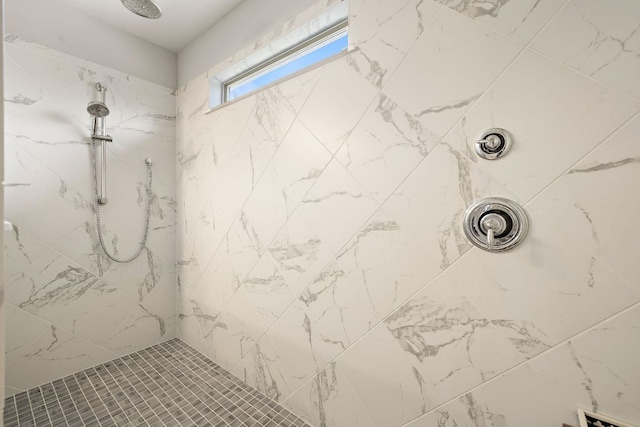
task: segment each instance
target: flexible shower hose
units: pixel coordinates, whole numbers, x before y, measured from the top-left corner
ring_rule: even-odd
[[[109,252],[104,242],[101,223],[99,198],[98,193],[97,166],[96,157],[96,148],[95,139],[92,138],[91,146],[92,150],[93,181],[94,187],[94,193],[95,197],[94,201],[95,207],[94,209],[98,236],[101,247],[108,258],[117,263],[125,263],[135,260],[142,252],[146,245],[150,221],[150,217],[152,193],[151,191],[152,185],[152,163],[150,159],[146,159],[147,170],[148,172],[148,185],[146,186],[147,202],[146,218],[143,238],[141,244],[135,254],[130,257],[122,259],[110,253]]]

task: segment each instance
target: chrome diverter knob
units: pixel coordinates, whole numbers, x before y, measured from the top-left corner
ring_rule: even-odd
[[[502,252],[512,249],[521,243],[527,234],[529,225],[527,216],[524,210],[516,203],[507,199],[496,197],[479,200],[468,208],[465,214],[463,226],[465,234],[472,244],[486,251],[493,252]]]

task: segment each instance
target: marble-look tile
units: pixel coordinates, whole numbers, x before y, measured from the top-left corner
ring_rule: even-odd
[[[423,33],[384,88],[384,93],[397,103],[406,111],[416,117],[424,127],[437,134],[444,135],[450,128],[478,99],[489,86],[503,71],[519,52],[521,47],[486,28],[480,26],[450,10],[443,8],[432,23]]]
[[[236,375],[252,387],[256,389],[275,401],[280,402],[287,398],[292,390],[286,387],[286,383],[282,377],[277,363],[279,358],[278,353],[266,334],[250,351],[249,354],[242,359],[242,369],[236,370]]]
[[[523,365],[517,368],[461,397],[444,406],[444,410],[453,416],[460,427],[498,427],[536,425],[577,425],[577,417],[573,409],[568,407],[550,387],[545,384],[533,370],[528,365]]]
[[[249,218],[242,212],[240,216],[233,224],[229,230],[227,235],[216,253],[216,255],[221,251],[227,251],[225,258],[229,259],[238,282],[241,283],[266,250],[266,244],[261,239]]]
[[[171,331],[175,332],[175,293],[173,292],[175,284],[175,275],[174,280],[157,286],[142,302],[135,306],[129,314],[104,343],[103,347],[119,355],[127,354],[147,347],[166,339],[172,338]]]
[[[145,248],[138,258],[128,263],[112,263],[111,268],[101,277],[104,281],[123,292],[128,296],[136,301],[141,301],[160,284],[172,280],[171,268],[149,249]]]
[[[7,373],[6,380],[8,385],[25,390],[76,372],[87,362],[97,347],[85,340],[61,328],[52,325],[47,332],[34,342],[21,348],[16,362],[7,367]]]
[[[89,359],[83,367],[85,369],[102,364],[115,359],[118,358],[118,355],[103,348],[98,347],[94,353]]]
[[[493,254],[474,249],[449,270],[448,278],[450,286],[457,286],[482,311],[525,357],[530,358],[635,303],[640,301],[640,293],[620,280],[616,274],[584,250],[567,239],[561,231],[549,224],[547,220],[529,207],[528,214],[532,227],[523,244],[515,250],[503,254],[498,258]]]
[[[345,376],[335,364],[331,363],[310,381],[284,402],[285,407],[292,402],[299,402],[297,408],[304,404],[304,412],[299,415],[307,415],[309,423],[318,427],[341,426],[368,427],[377,425],[367,413]]]
[[[640,6],[635,0],[623,0],[608,4],[594,0],[572,0],[552,21],[534,41],[532,47],[573,68],[640,100],[640,84],[637,77],[640,71]]]
[[[20,67],[36,80],[40,86],[42,86],[48,94],[54,94],[73,85],[82,81],[92,79],[97,73],[89,68],[82,67],[49,55],[43,55],[37,52],[13,44],[5,43],[6,55],[11,58],[20,65]]]
[[[352,68],[348,64],[348,58],[339,58],[326,65],[317,83],[299,114],[298,117],[325,146],[332,154],[336,153],[344,141],[375,97],[377,90]]]
[[[375,199],[337,160],[332,160],[310,190],[304,197],[296,212],[303,216],[322,242],[323,246],[333,253],[342,247],[346,242],[379,207],[378,203]]]
[[[406,112],[382,93],[350,135],[336,155],[338,160],[381,204],[392,192],[427,155],[439,141],[440,137],[425,129],[417,119]]]
[[[304,196],[320,175],[331,158],[329,153],[301,122],[295,121],[243,208],[243,212],[249,219],[263,244],[268,245],[273,239],[292,213]]]
[[[6,286],[5,291],[6,301],[22,309],[46,320],[52,322],[59,318],[64,312],[97,282],[98,278],[75,263],[51,249],[47,249],[36,258],[25,263],[7,264],[5,268]]]
[[[132,310],[137,303],[120,291],[102,281],[98,281],[80,298],[71,307],[61,318],[56,321],[57,325],[71,332],[97,344],[103,344]]]
[[[13,198],[14,192],[21,192],[49,173],[49,170],[39,161],[14,142],[9,137],[5,136],[4,141],[4,180],[5,198]]]
[[[4,110],[6,115],[9,116],[16,112],[20,111],[27,107],[36,103],[46,97],[46,93],[42,86],[27,73],[9,56],[5,56],[4,61],[5,90],[4,91]]]
[[[255,107],[244,128],[237,143],[240,148],[246,147],[250,164],[252,189],[254,188],[267,165],[281,143],[295,119],[295,113],[291,111],[287,102],[280,96],[280,92],[275,88],[269,88],[254,95],[255,99]]]
[[[482,316],[468,300],[442,280],[435,280],[376,327],[338,359],[338,365],[346,375],[370,415],[380,425],[399,425],[427,412],[450,399],[486,381],[523,361],[521,356],[487,319]]]
[[[260,319],[255,311],[247,294],[243,287],[240,287],[226,307],[224,317],[228,330],[235,342],[239,344],[241,357],[247,355],[249,351],[262,336],[266,330],[263,326]]]
[[[10,304],[5,304],[6,309],[5,314],[5,346],[5,365],[9,366],[19,361],[23,354],[23,349],[34,342],[51,328],[51,324],[29,313]]]
[[[547,383],[557,390],[570,406],[583,408],[609,415],[633,425],[640,423],[640,409],[637,404],[640,399],[640,374],[636,363],[640,354],[640,307],[636,307],[621,314],[535,359],[531,363],[536,370],[540,371]]]
[[[439,5],[431,1],[409,0],[390,2],[382,0],[368,0],[357,11],[352,7],[349,19],[349,45],[359,49],[348,56],[348,63],[373,84],[378,87],[382,87],[416,41],[435,16],[439,9]]]
[[[403,427],[460,427],[460,424],[458,424],[451,414],[443,410],[435,410],[425,415],[420,417],[409,423],[408,423]]]
[[[203,272],[207,283],[220,310],[222,310],[231,299],[241,285],[241,281],[239,276],[232,266],[231,252],[228,246],[228,240],[225,240]]]
[[[5,394],[4,395],[5,398],[13,396],[22,392],[25,391],[25,390],[14,387],[13,387],[6,385],[5,384],[4,390]]]
[[[280,376],[277,381],[279,385],[279,390],[285,394],[293,392],[327,364],[333,360],[366,332],[369,328],[366,306],[362,310],[357,303],[366,299],[366,295],[358,294],[359,289],[355,289],[346,281],[341,279],[344,274],[333,261],[290,306],[267,333],[277,351]]]
[[[482,197],[502,195],[512,198],[507,193],[463,156],[443,144],[438,146],[422,163],[337,255],[337,262],[353,285],[358,287],[365,300],[352,303],[344,301],[345,306],[353,304],[368,305],[375,314],[372,318],[380,320],[470,249],[471,245],[463,234],[462,223],[465,210],[472,202]]]
[[[268,89],[273,95],[281,100],[287,107],[291,111],[296,114],[300,111],[317,82],[322,72],[322,68],[316,68],[305,72],[297,76],[287,79]]]
[[[36,182],[18,191],[7,193],[5,215],[10,221],[26,229],[48,244],[54,244],[69,234],[79,226],[92,218],[93,214],[92,204],[73,188],[52,173],[47,173]],[[43,212],[46,212],[46,221],[43,221]]]
[[[483,1],[479,0],[436,0],[444,5],[499,33],[523,44],[527,44],[547,23],[566,2],[565,0],[508,0],[504,1],[498,0]]]
[[[275,261],[291,291],[295,295],[299,295],[317,275],[332,257],[332,253],[317,235],[300,213],[296,210],[267,249]]]
[[[228,371],[232,371],[242,358],[241,347],[236,339],[230,333],[229,328],[223,315],[219,315],[214,321],[210,321],[208,327],[205,329],[201,327],[201,331],[205,331],[204,339],[209,349],[209,357],[221,366]]]
[[[244,280],[243,286],[252,304],[261,320],[263,327],[267,329],[279,318],[295,298],[295,296],[289,288],[287,284],[283,273],[274,259],[267,250],[261,258]]]
[[[525,51],[496,83],[446,137],[445,141],[477,163],[508,189],[525,201],[530,199],[631,117],[640,109],[640,105],[606,88],[601,85],[531,51]],[[508,161],[495,162],[477,158],[473,148],[477,134],[490,127],[503,127],[513,135],[514,141],[513,147],[505,157]]]
[[[640,194],[636,191],[630,191],[619,183],[634,183],[640,181],[640,149],[637,143],[637,136],[640,132],[640,117],[636,117],[574,166],[532,201],[531,205],[543,214],[566,233],[577,240],[591,253],[609,265],[632,284],[640,285],[640,268],[635,251],[630,250],[640,238],[640,233],[636,227],[630,227],[635,221],[635,214],[640,208]]]

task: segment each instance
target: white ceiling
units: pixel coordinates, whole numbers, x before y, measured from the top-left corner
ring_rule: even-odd
[[[172,51],[177,52],[202,33],[209,28],[242,2],[244,0],[155,0],[162,10],[164,15],[159,19],[155,20],[142,18],[130,12],[122,5],[121,0],[57,0],[70,6],[107,24]]]

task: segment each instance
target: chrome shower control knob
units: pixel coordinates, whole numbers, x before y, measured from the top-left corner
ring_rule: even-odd
[[[495,160],[505,155],[511,147],[512,143],[512,138],[509,132],[501,128],[490,128],[480,134],[475,145],[475,150],[479,157],[489,160]]]
[[[524,210],[517,203],[503,198],[496,197],[479,200],[468,208],[465,214],[463,225],[465,234],[472,244],[484,250],[491,252],[502,252],[512,249],[521,243],[528,231],[528,219]]]

